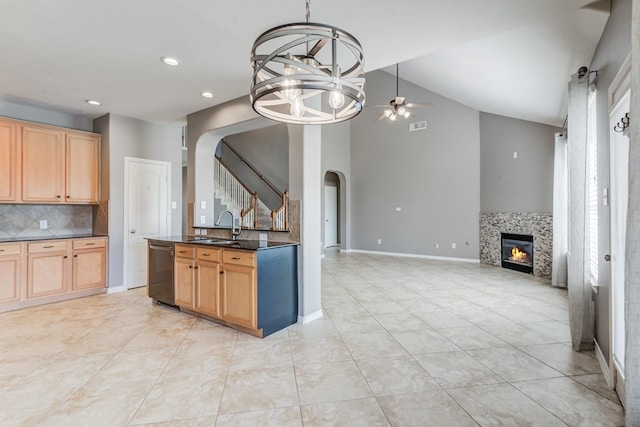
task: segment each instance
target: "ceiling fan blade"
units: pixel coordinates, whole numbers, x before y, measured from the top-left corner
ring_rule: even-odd
[[[384,104],[386,105],[366,105],[365,108],[391,108],[389,104]]]
[[[385,118],[385,114],[383,113],[377,118],[376,118],[375,122],[377,122]]]
[[[426,102],[422,103],[409,103],[405,105],[405,106],[409,108],[413,107],[424,108],[433,107],[433,104],[430,102]]]

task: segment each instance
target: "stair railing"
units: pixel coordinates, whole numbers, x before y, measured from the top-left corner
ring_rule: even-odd
[[[251,192],[221,160],[217,155],[214,161],[214,175],[215,189],[218,194],[223,194],[225,199],[225,203],[231,211],[240,212],[241,224],[242,227],[252,229],[257,227],[257,214],[256,210],[257,202],[257,192]]]
[[[272,230],[289,230],[288,213],[288,206],[289,194],[286,190],[282,196],[282,203],[280,207],[271,213],[272,221]]]
[[[241,161],[248,167],[249,167],[254,174],[262,181],[276,194],[281,198],[283,197],[283,193],[282,193],[265,177],[245,158],[239,153],[224,139],[220,141]]]

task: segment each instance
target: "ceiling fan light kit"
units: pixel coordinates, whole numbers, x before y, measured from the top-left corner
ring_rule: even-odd
[[[392,99],[388,105],[375,105],[370,108],[386,108],[381,115],[377,117],[375,121],[379,121],[385,118],[387,118],[392,121],[396,121],[399,115],[407,119],[412,115],[408,108],[418,108],[431,107],[433,103],[406,103],[405,97],[398,96],[399,90],[399,67],[396,63],[396,95],[395,99]]]
[[[309,8],[310,0],[306,0],[307,21],[303,23],[294,23],[275,27],[261,34],[254,43],[251,54],[253,73],[250,90],[250,99],[253,109],[262,116],[281,122],[299,124],[331,124],[351,119],[360,113],[365,101],[364,85],[365,83],[363,50],[358,40],[350,34],[333,26],[309,22]]]

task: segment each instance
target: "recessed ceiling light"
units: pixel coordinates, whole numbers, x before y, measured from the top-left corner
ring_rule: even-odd
[[[201,97],[202,96],[206,98],[213,98],[214,96],[215,95],[211,92],[209,91],[205,91],[201,93]]]
[[[171,66],[178,66],[181,62],[178,58],[163,56],[162,58],[161,56],[161,61],[165,64]]]
[[[101,102],[97,101],[98,100],[86,99],[85,102],[91,105],[97,106],[101,105]]]

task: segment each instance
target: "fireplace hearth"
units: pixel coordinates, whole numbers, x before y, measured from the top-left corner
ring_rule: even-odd
[[[526,273],[533,274],[533,259],[534,253],[533,236],[529,235],[505,233],[501,233],[501,267]]]

